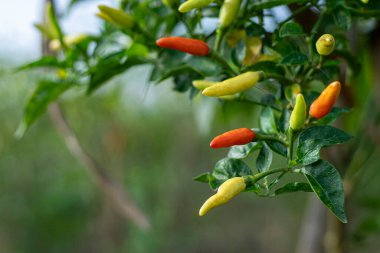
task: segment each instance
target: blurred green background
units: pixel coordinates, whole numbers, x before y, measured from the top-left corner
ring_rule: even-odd
[[[214,135],[235,127],[258,127],[256,115],[261,108],[238,103],[225,104],[211,99],[203,99],[199,96],[190,101],[186,95],[173,92],[169,82],[156,86],[149,86],[145,79],[146,67],[134,68],[112,81],[93,96],[88,97],[80,90],[66,94],[61,101],[67,118],[86,150],[94,156],[123,187],[137,204],[147,215],[152,225],[152,230],[142,231],[125,219],[116,211],[100,189],[92,176],[68,151],[62,138],[45,115],[34,124],[22,139],[18,140],[13,136],[21,119],[24,104],[35,85],[36,73],[13,71],[19,62],[3,49],[0,64],[0,253],[118,252],[144,253],[157,252],[222,252],[289,253],[296,252],[304,224],[304,213],[308,204],[314,196],[310,193],[285,194],[274,199],[264,199],[249,193],[242,194],[229,204],[217,209],[205,217],[197,217],[198,209],[211,192],[207,185],[192,181],[193,177],[205,171],[210,171],[216,162],[226,154],[226,150],[211,150],[208,145]],[[348,204],[349,219],[347,241],[352,252],[379,252],[380,205],[379,164],[376,153],[369,158],[366,165],[367,169]],[[353,113],[345,119],[343,128],[353,133],[361,111],[366,106],[372,87],[353,88],[363,92]],[[375,72],[369,67],[373,59],[365,47],[363,57],[366,69],[355,83],[367,83],[374,80]],[[19,61],[24,62],[22,55],[17,55]]]

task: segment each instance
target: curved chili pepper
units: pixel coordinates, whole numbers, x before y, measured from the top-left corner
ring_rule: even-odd
[[[296,98],[296,102],[293,110],[290,117],[290,128],[294,130],[298,130],[302,128],[303,127],[306,120],[306,104],[304,98],[302,94],[298,94]]]
[[[220,10],[219,17],[220,27],[223,28],[228,27],[236,18],[239,10],[240,4],[240,0],[224,0],[223,4]]]
[[[113,23],[129,29],[133,27],[134,23],[134,21],[133,17],[121,10],[113,8],[103,5],[99,5],[98,8],[100,10],[100,14],[97,14],[97,16],[107,21],[111,21]]]
[[[198,9],[207,6],[215,0],[187,0],[179,6],[178,10],[183,13],[186,12],[188,12],[194,9]]]
[[[209,48],[207,43],[203,41],[196,39],[187,38],[181,37],[164,37],[157,40],[156,44],[161,47],[170,49],[177,50],[188,53],[194,55],[200,56],[204,56],[208,55],[209,51]]]
[[[203,216],[209,211],[215,207],[226,203],[231,199],[237,195],[246,188],[246,185],[245,181],[243,177],[235,177],[227,180],[219,187],[217,193],[206,200],[206,201],[202,206],[199,211],[199,216]]]

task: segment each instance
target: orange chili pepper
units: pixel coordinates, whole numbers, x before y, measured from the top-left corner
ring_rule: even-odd
[[[210,146],[212,148],[219,148],[230,147],[236,145],[243,145],[248,143],[252,141],[256,137],[256,133],[251,130],[252,129],[246,128],[238,128],[240,129],[235,129],[224,133],[216,137],[211,141]]]
[[[339,95],[341,89],[341,85],[339,81],[335,81],[333,82],[327,86],[317,99],[313,102],[310,108],[309,114],[315,118],[319,119],[323,117],[328,114],[331,110],[336,101],[336,100]]]
[[[207,43],[203,41],[196,39],[187,38],[181,37],[164,37],[156,41],[156,44],[161,47],[170,49],[177,50],[188,53],[194,55],[200,56],[204,56],[209,54],[209,48]]]

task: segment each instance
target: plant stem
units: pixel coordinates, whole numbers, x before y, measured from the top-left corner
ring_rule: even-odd
[[[216,32],[216,39],[214,45],[214,49],[217,53],[220,49],[220,46],[225,32],[224,31],[226,30],[219,28],[218,28]]]
[[[221,66],[225,67],[230,73],[233,77],[234,76],[238,75],[238,72],[226,61],[216,52],[214,50],[210,50],[210,52],[209,57],[214,60],[218,62]]]
[[[245,181],[247,185],[248,186],[253,185],[259,181],[260,180],[264,178],[269,175],[281,172],[285,172],[285,173],[290,171],[292,169],[288,168],[276,168],[278,169],[274,169],[263,172],[250,176],[244,176]]]

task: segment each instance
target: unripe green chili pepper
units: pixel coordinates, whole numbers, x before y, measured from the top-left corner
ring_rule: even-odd
[[[235,129],[224,133],[216,137],[211,141],[210,146],[212,148],[223,148],[230,147],[236,145],[243,145],[248,143],[254,140],[256,136],[255,132],[248,128],[238,128],[240,129]]]
[[[202,94],[206,96],[217,97],[228,95],[232,95],[243,91],[248,89],[256,85],[258,81],[264,77],[264,72],[260,71],[253,72],[251,71],[239,75],[235,77],[225,80],[209,87],[204,90]]]
[[[224,0],[223,4],[220,10],[219,16],[220,28],[224,28],[229,26],[236,18],[238,14],[240,6],[240,0]]]
[[[306,104],[304,98],[302,94],[298,94],[296,98],[296,102],[293,110],[290,117],[290,128],[293,130],[298,130],[302,128],[303,127],[306,120]]]
[[[202,206],[199,211],[199,216],[203,216],[209,211],[215,207],[224,204],[244,190],[245,190],[246,186],[246,185],[245,181],[243,177],[235,177],[229,179],[222,184],[218,189],[217,193],[206,200],[206,201]]]
[[[339,81],[334,81],[326,87],[320,95],[312,104],[310,108],[309,113],[313,118],[319,119],[323,117],[328,114],[331,110],[336,100],[339,95],[341,89],[341,85]]]
[[[325,56],[330,55],[333,51],[335,47],[335,41],[334,37],[330,34],[324,34],[317,40],[316,44],[316,48],[319,54],[323,56]]]
[[[178,10],[182,13],[191,11],[191,10],[195,9],[199,9],[204,7],[207,6],[213,2],[213,0],[188,0],[180,5]]]
[[[128,29],[132,28],[134,25],[134,21],[133,17],[121,10],[113,8],[103,5],[99,5],[98,8],[99,9],[101,13],[100,17],[102,17],[107,16],[106,20],[111,20],[112,22],[113,23]]]
[[[156,41],[156,44],[161,47],[170,49],[177,50],[188,53],[194,55],[201,56],[205,56],[209,54],[209,48],[207,43],[203,41],[196,39],[187,38],[181,37],[163,37]]]

